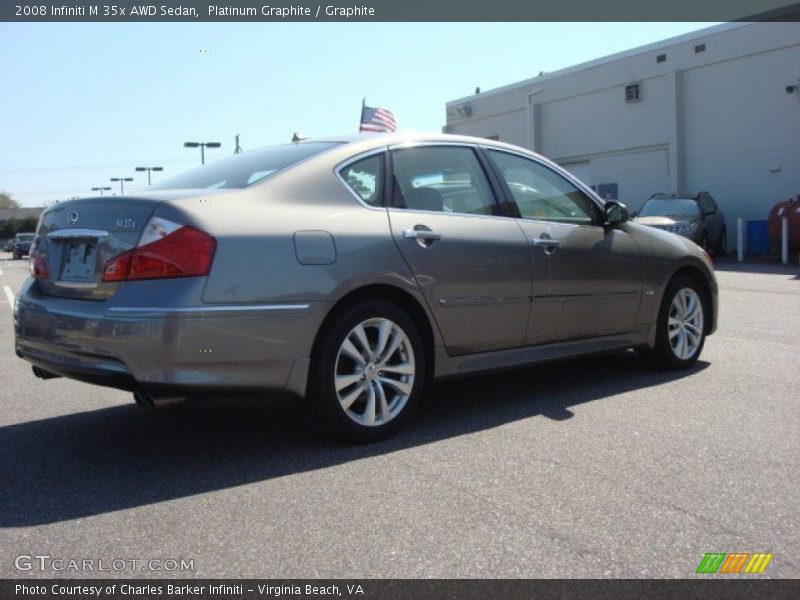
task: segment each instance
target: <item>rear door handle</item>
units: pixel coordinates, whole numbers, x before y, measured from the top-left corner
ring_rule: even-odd
[[[439,233],[431,230],[413,229],[407,229],[403,231],[403,237],[406,239],[412,239],[432,241],[441,240],[443,236]]]
[[[553,239],[539,238],[541,239],[534,239],[532,244],[537,247],[542,247],[546,249],[555,248],[560,246],[559,240]]]

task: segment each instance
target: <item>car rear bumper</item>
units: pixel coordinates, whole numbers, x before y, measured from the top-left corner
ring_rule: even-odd
[[[310,354],[314,337],[327,309],[326,303],[295,303],[250,305],[124,306],[112,301],[99,302],[46,296],[38,292],[34,280],[29,278],[18,295],[14,312],[16,353],[22,358],[47,372],[101,385],[156,394],[196,395],[242,391],[283,392],[304,396]]]

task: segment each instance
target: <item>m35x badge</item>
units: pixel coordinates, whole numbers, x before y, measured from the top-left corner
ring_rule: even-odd
[[[130,218],[121,218],[117,219],[115,227],[118,229],[136,229],[136,223],[134,219]]]

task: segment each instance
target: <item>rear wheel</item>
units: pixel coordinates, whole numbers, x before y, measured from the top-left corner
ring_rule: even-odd
[[[706,317],[708,309],[704,288],[694,279],[684,275],[679,275],[670,282],[665,292],[658,318],[655,348],[648,353],[650,360],[659,368],[674,369],[688,368],[696,362],[704,346]]]
[[[406,422],[416,406],[422,393],[425,379],[425,364],[424,349],[418,329],[410,317],[396,305],[380,300],[371,300],[352,306],[343,313],[321,334],[312,362],[312,369],[309,384],[309,395],[323,421],[339,435],[355,441],[366,442],[382,439],[390,435]]]

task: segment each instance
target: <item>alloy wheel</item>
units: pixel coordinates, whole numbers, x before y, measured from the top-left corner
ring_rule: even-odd
[[[701,300],[696,291],[687,287],[679,290],[675,295],[671,304],[668,317],[668,329],[670,346],[676,357],[682,360],[688,360],[696,354],[703,340],[703,308]]]
[[[334,385],[341,408],[350,419],[363,426],[374,427],[384,425],[399,415],[405,406],[413,390],[416,371],[415,355],[409,338],[400,326],[387,318],[370,318],[358,324],[345,336],[337,355],[334,373]]]

